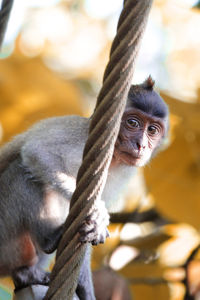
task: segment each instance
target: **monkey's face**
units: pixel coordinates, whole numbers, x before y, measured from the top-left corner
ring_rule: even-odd
[[[146,113],[138,109],[134,108],[127,108],[123,115],[119,134],[116,142],[115,147],[113,158],[113,163],[122,163],[138,167],[144,166],[150,159],[153,152],[157,149],[160,144],[162,139],[165,134],[165,125],[164,120]]]

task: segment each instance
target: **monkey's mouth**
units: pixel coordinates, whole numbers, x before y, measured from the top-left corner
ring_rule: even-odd
[[[129,165],[137,166],[139,161],[142,160],[143,156],[142,154],[135,153],[133,152],[131,153],[123,151],[121,153],[121,157],[122,161]]]
[[[132,151],[128,151],[123,149],[115,148],[115,150],[113,156],[114,162],[118,164],[118,163],[120,164],[122,163],[130,166],[134,166],[137,167],[143,165],[143,160],[144,158],[143,153],[140,153]]]

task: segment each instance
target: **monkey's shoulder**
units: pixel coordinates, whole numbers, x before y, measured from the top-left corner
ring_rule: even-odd
[[[41,148],[55,149],[69,146],[70,148],[73,146],[75,147],[85,142],[88,136],[88,132],[89,122],[87,118],[76,116],[64,116],[62,117],[56,117],[43,120],[37,123],[26,132],[26,137],[22,149],[27,149],[28,151],[32,148],[38,147]]]
[[[32,170],[35,170],[34,174],[45,173],[49,170],[53,171],[60,170],[68,170],[68,173],[76,174],[78,168],[81,162],[83,148],[88,135],[89,119],[77,116],[64,116],[60,117],[46,119],[39,122],[29,129],[26,133],[23,145],[21,146],[20,153],[23,164]],[[74,171],[70,169],[76,169]]]
[[[30,128],[27,133],[27,140],[45,138],[44,142],[48,140],[52,140],[53,138],[59,141],[60,140],[66,140],[70,139],[71,143],[72,139],[77,137],[78,140],[81,135],[81,137],[88,136],[89,120],[86,118],[74,115],[69,116],[54,117],[46,119],[45,119],[37,123]]]

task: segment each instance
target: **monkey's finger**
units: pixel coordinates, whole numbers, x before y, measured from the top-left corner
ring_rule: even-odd
[[[80,235],[80,239],[79,237],[80,242],[87,243],[85,242],[90,242],[93,244],[91,245],[96,245],[100,243],[104,243],[107,237],[109,237],[109,232],[106,226],[103,231],[101,227],[101,230],[99,231],[100,230],[95,230],[95,228],[94,228],[91,230],[86,232],[86,231],[85,227],[83,230],[83,228],[79,231]]]

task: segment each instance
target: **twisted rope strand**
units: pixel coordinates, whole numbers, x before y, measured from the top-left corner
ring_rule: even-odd
[[[0,14],[0,50],[2,46],[2,45],[6,30],[8,21],[9,20],[9,16],[11,11],[14,0],[3,0],[1,7]]]
[[[48,291],[45,300],[57,300],[72,299],[75,292],[77,279],[82,261],[87,245],[79,243],[77,232],[82,222],[93,208],[95,204],[100,198],[106,181],[108,170],[112,157],[115,143],[118,133],[120,127],[121,119],[124,109],[133,74],[133,68],[136,57],[151,5],[153,0],[126,0],[119,21],[117,34],[112,44],[110,55],[110,60],[106,68],[103,79],[103,86],[98,96],[97,103],[90,125],[89,136],[84,149],[82,164],[78,172],[76,189],[72,197],[70,207],[70,212],[65,224],[65,231],[58,247],[56,263],[52,273],[51,283]]]
[[[110,55],[110,61],[107,66],[104,75],[104,81],[108,76],[113,67],[115,67],[117,62],[121,59],[128,49],[130,45],[131,41],[134,42],[141,33],[141,30],[143,30],[143,28],[139,28],[139,30],[136,30],[138,22],[139,20],[140,22],[141,17],[140,15],[136,15],[138,3],[137,3],[136,7],[127,15],[129,7],[123,9],[126,13],[126,19],[124,19],[120,26],[118,30],[117,35],[113,42]],[[141,14],[145,14],[145,6],[141,8]],[[126,39],[123,39],[124,33],[126,33]],[[129,1],[127,4],[131,4]],[[104,88],[106,88],[105,85]]]
[[[127,46],[132,40],[134,41],[137,34],[140,32],[140,38],[144,28],[146,24],[147,18],[152,4],[152,0],[146,1],[146,2],[138,0],[127,0],[124,7],[119,19],[117,34],[114,39],[111,48],[110,56],[110,60],[108,63],[104,73],[103,80],[103,84],[102,88],[98,97],[97,106],[102,99],[102,92],[106,89],[107,94],[107,89],[105,85],[105,81],[106,81],[111,70],[116,67],[116,63],[113,59],[113,53],[117,48],[121,52],[122,50],[126,51],[128,50]],[[138,41],[136,41],[134,45],[138,47]],[[121,54],[120,60],[124,58]],[[131,31],[130,37],[127,35]],[[135,61],[137,54],[134,58],[133,62]],[[142,39],[139,39],[139,43],[140,41]],[[108,88],[109,91],[109,85]],[[135,48],[134,51],[135,53]]]

